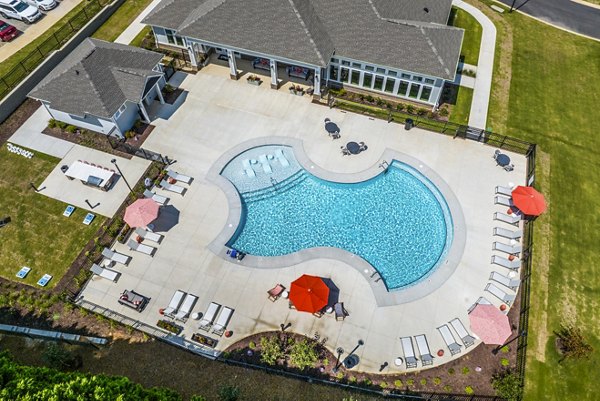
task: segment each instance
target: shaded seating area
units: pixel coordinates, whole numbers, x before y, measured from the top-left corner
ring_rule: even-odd
[[[345,308],[343,302],[339,302],[334,305],[334,307],[335,317],[337,321],[343,321],[349,314]]]
[[[120,296],[118,300],[119,304],[126,306],[135,310],[141,313],[149,301],[151,299],[138,293],[133,290],[125,290]]]
[[[277,285],[268,291],[268,299],[273,302],[274,302],[279,299],[285,290],[285,287],[281,284],[277,284]]]

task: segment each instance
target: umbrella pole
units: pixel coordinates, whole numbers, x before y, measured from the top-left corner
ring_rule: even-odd
[[[518,338],[526,336],[527,334],[526,330],[524,330],[516,336],[514,338],[503,344],[498,346],[492,350],[492,354],[495,355],[504,347],[508,345],[518,339]]]

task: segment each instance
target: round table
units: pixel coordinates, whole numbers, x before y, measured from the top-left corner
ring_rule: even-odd
[[[200,318],[200,314],[196,312],[197,313],[193,313],[191,316],[192,319],[195,320],[199,320]]]
[[[289,295],[289,292],[286,290],[287,291],[283,291],[281,295],[283,297],[281,298],[288,299]]]
[[[397,366],[401,366],[403,363],[403,359],[399,357],[395,359],[394,364]]]
[[[360,145],[356,142],[348,142],[346,146],[346,147],[351,154],[358,154],[360,151]]]
[[[329,314],[333,313],[334,310],[333,307],[329,306],[325,309],[325,313]]]
[[[506,166],[510,164],[510,157],[507,155],[502,153],[498,155],[496,159],[498,165],[502,166],[502,167]]]

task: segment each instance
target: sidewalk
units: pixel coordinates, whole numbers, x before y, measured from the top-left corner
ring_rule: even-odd
[[[158,4],[162,0],[153,0],[135,19],[122,33],[114,42],[128,45],[146,25],[141,23],[141,20],[145,18]]]
[[[5,60],[39,37],[80,3],[83,1],[81,0],[62,0],[58,7],[46,13],[46,15],[42,19],[28,27],[19,37],[8,43],[3,44],[0,48],[0,62]]]
[[[491,20],[475,7],[460,0],[453,0],[453,5],[469,13],[479,22],[482,27],[482,37],[479,57],[477,67],[477,76],[475,80],[471,108],[468,125],[477,128],[486,129],[486,124],[491,90],[496,39],[496,29]]]
[[[40,107],[35,112],[9,139],[7,142],[26,147],[30,149],[62,159],[73,147],[73,143],[42,134],[41,133],[47,125],[50,116],[44,107]]]

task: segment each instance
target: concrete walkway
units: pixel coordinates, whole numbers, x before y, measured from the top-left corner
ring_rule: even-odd
[[[115,41],[117,43],[126,44],[126,45],[130,44],[133,39],[137,36],[146,25],[141,23],[142,19],[144,19],[157,5],[162,0],[153,0],[136,18],[122,33]]]
[[[477,76],[475,80],[471,108],[468,125],[478,128],[485,129],[486,125],[492,81],[496,38],[496,28],[489,18],[482,13],[479,9],[461,0],[453,0],[453,5],[471,14],[479,23],[482,27],[482,37],[480,50],[477,67]]]

